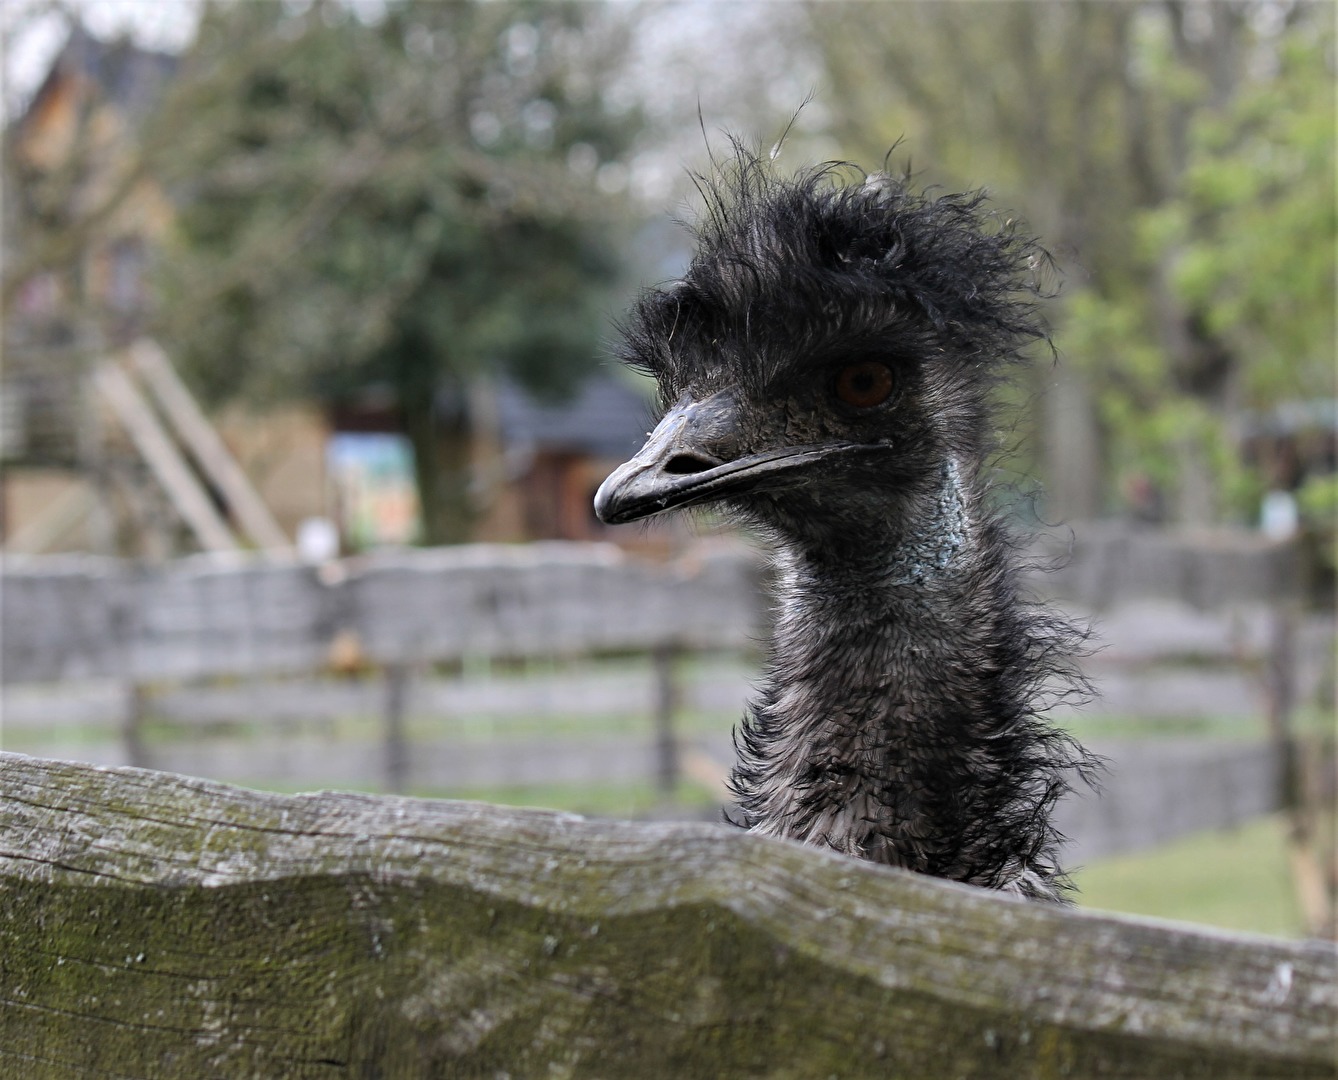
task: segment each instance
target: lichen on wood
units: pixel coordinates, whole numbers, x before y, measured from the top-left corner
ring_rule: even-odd
[[[1337,966],[1332,946],[1248,937],[1035,905],[717,826],[595,822],[547,811],[351,794],[279,796],[162,774],[0,755],[0,1076],[232,1077],[677,1076],[784,1077],[1333,1077]]]

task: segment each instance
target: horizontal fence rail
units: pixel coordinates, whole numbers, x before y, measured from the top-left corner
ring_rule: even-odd
[[[732,547],[662,565],[626,557],[613,545],[543,543],[531,545],[477,545],[381,554],[318,567],[235,556],[200,556],[157,567],[89,556],[7,556],[0,579],[0,659],[6,684],[109,677],[142,680],[302,672],[324,667],[336,642],[353,642],[368,661],[379,664],[658,648],[668,643],[690,650],[747,648],[765,628],[767,613],[758,598],[761,570],[755,555]],[[1175,606],[1126,635],[1118,625],[1116,637],[1133,649],[1193,645],[1217,653],[1223,645],[1219,621],[1204,613],[1230,604],[1254,613],[1239,626],[1240,645],[1256,653],[1269,632],[1260,612],[1296,592],[1296,549],[1240,533],[1201,541],[1093,525],[1070,548],[1053,536],[1037,543],[1037,561],[1056,570],[1035,575],[1036,586],[1094,611],[1137,600]]]
[[[440,791],[557,783],[633,783],[652,778],[668,794],[685,772],[716,790],[733,756],[727,725],[740,715],[769,617],[755,554],[719,546],[667,565],[629,558],[610,545],[554,544],[402,551],[316,566],[241,557],[199,557],[156,566],[90,557],[8,557],[0,577],[0,713],[4,745],[109,764],[134,764],[283,787],[363,786]],[[1283,695],[1262,678],[1276,643],[1278,599],[1290,591],[1292,549],[1238,536],[1204,547],[1158,533],[1093,528],[1069,551],[1039,549],[1040,561],[1065,564],[1034,584],[1080,605],[1118,592],[1124,599],[1094,619],[1098,649],[1085,662],[1102,695],[1083,711],[1117,717],[1184,719],[1257,718],[1271,709],[1270,695],[1308,701],[1332,652],[1332,623],[1302,626]],[[1239,823],[1280,806],[1281,757],[1276,743],[1195,738],[1174,746],[1157,737],[1094,747],[1112,762],[1100,798],[1084,793],[1067,801],[1059,813],[1076,862],[1143,847],[1202,828]],[[632,667],[470,675],[475,661],[603,655],[641,654],[652,659]],[[652,732],[604,723],[605,730],[505,734],[509,717],[652,717]],[[676,713],[716,717],[690,734]],[[356,720],[335,739],[320,727],[342,717]],[[1189,598],[1232,601],[1225,609],[1195,608]],[[169,737],[144,735],[150,722],[171,725]],[[462,674],[432,669],[442,662],[463,664]],[[1072,711],[1061,705],[1051,715],[1062,722]]]
[[[667,566],[623,557],[612,545],[538,544],[525,546],[483,545],[409,552],[319,566],[199,557],[155,568],[93,557],[9,557],[4,569],[1,655],[6,683],[111,677],[139,680],[301,672],[325,667],[337,643],[350,643],[359,657],[373,664],[407,664],[472,657],[519,657],[653,649],[668,643],[690,650],[746,647],[761,621],[756,561],[744,553],[705,556]]]
[[[1094,521],[1075,524],[1073,533],[1060,528],[1039,534],[1032,548],[1041,568],[1049,568],[1050,587],[1090,610],[1104,610],[1135,599],[1174,601],[1203,611],[1236,606],[1272,606],[1285,599],[1296,599],[1305,587],[1300,551],[1294,542],[1272,540],[1258,532],[1239,529],[1200,529],[1184,530],[1130,526],[1123,522]]]
[[[74,1075],[388,1077],[479,1075],[963,1077],[1333,1078],[1338,962],[1332,945],[1244,937],[1032,904],[718,826],[597,823],[549,812],[370,796],[276,796],[131,769],[107,770],[0,753],[0,1072],[38,1079]]]

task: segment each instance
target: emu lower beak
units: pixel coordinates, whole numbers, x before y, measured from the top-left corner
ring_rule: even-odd
[[[594,497],[594,510],[605,524],[620,524],[640,520],[670,509],[704,502],[753,489],[772,476],[799,468],[835,453],[882,448],[843,442],[819,446],[784,446],[754,454],[738,456],[739,422],[737,399],[727,390],[696,402],[686,394],[662,419],[640,451],[606,478]]]

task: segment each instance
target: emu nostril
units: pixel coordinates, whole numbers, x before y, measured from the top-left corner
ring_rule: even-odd
[[[717,462],[687,454],[677,454],[664,465],[663,472],[673,474],[689,474],[705,471],[715,467]]]

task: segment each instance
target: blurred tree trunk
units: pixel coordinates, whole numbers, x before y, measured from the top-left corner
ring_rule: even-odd
[[[434,348],[431,342],[410,338],[402,342],[395,358],[396,393],[407,438],[412,446],[422,528],[421,541],[429,546],[470,541],[474,516],[469,490],[471,477],[470,422],[463,392],[457,380],[439,382],[433,369],[421,362],[421,350]]]
[[[413,449],[416,481],[420,507],[423,544],[434,545],[468,542],[472,537],[474,510],[470,496],[470,431],[467,419],[461,414],[443,423],[437,415],[431,398],[405,397],[403,408],[406,433]]]
[[[1102,510],[1102,447],[1090,380],[1081,371],[1070,369],[1055,372],[1044,398],[1045,460],[1047,515],[1050,520],[1081,520],[1098,516]]]

